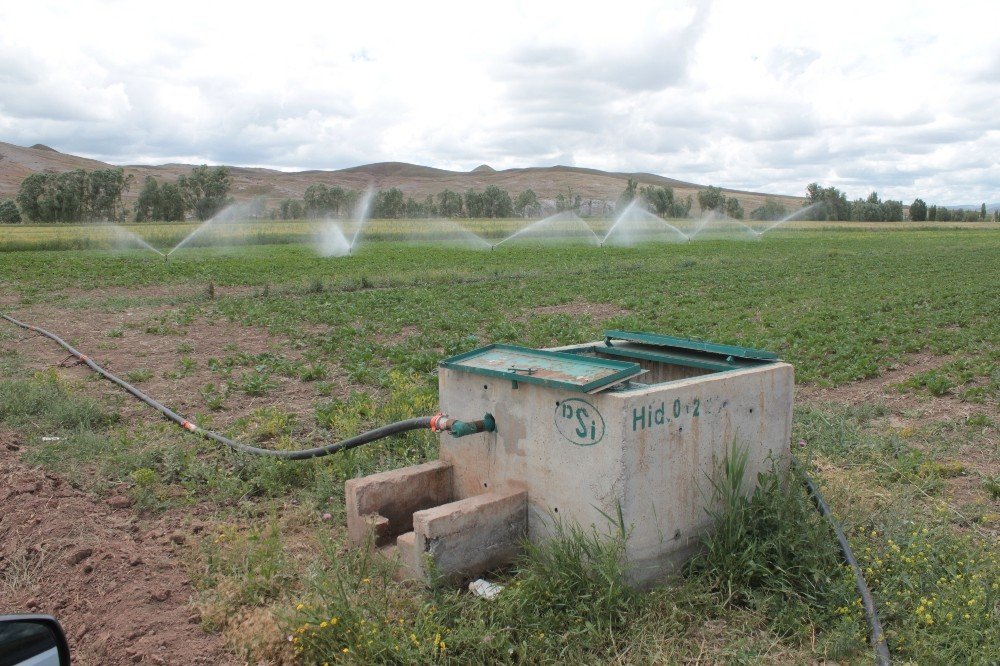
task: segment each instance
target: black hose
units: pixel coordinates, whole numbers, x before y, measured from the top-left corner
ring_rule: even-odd
[[[230,439],[215,432],[203,429],[173,411],[115,375],[109,372],[54,334],[42,328],[24,323],[6,315],[0,314],[2,318],[22,328],[39,333],[53,340],[94,371],[124,389],[135,397],[158,410],[169,419],[189,431],[238,451],[251,454],[291,460],[299,460],[320,457],[357,447],[379,439],[409,431],[430,428],[432,417],[419,417],[391,423],[344,440],[324,446],[294,451],[266,449],[247,445]]]
[[[296,451],[288,451],[265,449],[240,443],[211,431],[203,429],[184,418],[125,381],[110,373],[56,335],[42,328],[24,323],[6,315],[0,314],[2,318],[22,328],[39,333],[53,340],[93,370],[159,411],[172,421],[192,432],[236,450],[247,453],[284,459],[298,460],[325,456],[352,448],[393,435],[413,430],[430,428],[433,417],[418,417],[389,424],[381,427],[329,445]],[[862,599],[865,615],[871,630],[871,642],[876,654],[876,663],[880,666],[889,666],[890,656],[876,608],[869,589],[840,524],[836,520],[815,484],[803,468],[792,458],[792,465],[800,472],[812,500],[820,513],[828,520],[836,535],[846,562],[851,566],[855,575],[857,589]]]
[[[846,563],[850,565],[855,575],[857,589],[861,597],[866,618],[871,630],[870,640],[875,653],[875,662],[880,666],[888,666],[891,662],[890,655],[876,607],[860,567],[855,558],[848,541],[838,521],[834,518],[830,509],[816,486],[805,470],[793,457],[792,465],[801,475],[812,500],[820,514],[826,518],[836,534],[839,543]]]

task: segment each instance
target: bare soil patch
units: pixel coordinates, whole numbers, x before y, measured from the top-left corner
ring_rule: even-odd
[[[209,358],[222,359],[238,353],[257,355],[269,352],[292,362],[301,361],[301,353],[288,339],[257,328],[241,326],[222,318],[199,317],[179,325],[171,319],[175,309],[168,306],[128,308],[117,313],[97,309],[69,310],[48,306],[36,306],[19,311],[17,319],[43,327],[62,338],[111,372],[123,378],[180,414],[190,418],[210,411],[200,391],[207,384],[221,385],[223,378],[207,366]],[[262,396],[248,396],[236,389],[225,398],[223,409],[212,414],[214,427],[225,426],[261,407],[276,406],[295,415],[302,423],[311,420],[318,395],[314,384],[273,372],[269,377],[272,387]],[[56,343],[41,336],[29,336],[7,345],[19,351],[32,369],[41,370],[55,367],[59,375],[68,379],[83,380],[94,376],[90,369],[73,361]],[[145,405],[130,399],[123,403],[122,417],[126,419],[149,419],[150,411]],[[352,387],[336,380],[336,368],[329,368],[333,395],[346,395]],[[101,383],[99,389],[105,396],[122,396],[124,392],[109,383]],[[253,367],[235,367],[230,377],[238,384],[243,373],[254,371]],[[133,381],[127,375],[140,371],[149,377]],[[194,365],[184,366],[184,358],[190,359]]]
[[[375,339],[379,344],[388,345],[395,345],[403,343],[409,338],[420,334],[419,327],[412,325],[407,325],[400,328],[399,332],[393,333],[388,333],[380,332],[375,334]]]
[[[855,404],[890,393],[897,393],[892,387],[919,373],[936,369],[953,360],[951,357],[928,354],[918,354],[902,365],[894,367],[880,376],[832,388],[809,386],[797,386],[797,397],[814,402],[844,402]]]
[[[616,317],[630,315],[631,311],[612,304],[602,303],[593,303],[580,300],[576,300],[565,304],[535,307],[528,310],[526,315],[519,319],[526,320],[534,315],[557,315],[564,314],[578,317],[586,316],[598,322],[607,320]]]
[[[823,388],[807,386],[797,388],[797,399],[807,402],[848,404],[856,406],[875,403],[885,405],[888,409],[887,426],[903,433],[911,433],[948,422],[963,422],[973,416],[981,414],[996,419],[1000,409],[996,402],[970,403],[951,396],[938,396],[901,392],[896,386],[917,374],[936,369],[953,360],[951,357],[922,354],[913,358],[910,363],[897,367],[878,377],[834,388]],[[957,505],[990,502],[981,484],[981,478],[1000,476],[1000,459],[996,456],[998,436],[995,428],[990,428],[960,446],[945,458],[962,464],[964,471],[962,475],[944,479],[944,493],[950,503]]]
[[[55,476],[19,463],[17,434],[7,431],[0,434],[0,589],[4,611],[47,613],[59,619],[66,631],[76,663],[114,666],[138,663],[163,664],[236,664],[225,652],[223,637],[206,634],[199,626],[200,618],[190,604],[194,591],[175,552],[189,537],[164,521],[142,524],[122,502],[100,503]]]
[[[99,289],[61,288],[59,294],[65,296],[71,300],[76,299],[88,300],[116,298],[139,299],[169,299],[173,301],[190,301],[207,297],[208,293],[209,281],[203,284],[171,285],[152,285],[105,287]],[[242,296],[250,293],[260,288],[244,285],[223,286],[212,283],[212,287],[215,297]]]
[[[98,289],[74,287],[60,287],[57,294],[50,293],[45,296],[46,302],[52,304],[54,298],[56,304],[62,306],[82,302],[105,301],[110,299],[151,300],[161,300],[169,302],[189,302],[207,297],[208,283],[197,285],[146,285],[102,287]],[[215,297],[240,296],[252,293],[257,287],[239,285],[229,286],[213,285]],[[14,290],[0,294],[0,307],[10,310],[19,307],[22,297]],[[16,313],[8,312],[7,314],[17,317]]]
[[[809,386],[796,387],[796,398],[806,402],[819,403],[828,402],[855,405],[878,403],[885,404],[891,412],[890,425],[898,428],[923,426],[934,422],[963,420],[977,414],[992,416],[997,414],[996,402],[975,403],[965,402],[951,396],[932,396],[898,391],[897,385],[918,374],[939,368],[952,361],[953,357],[918,354],[907,363],[896,367],[877,377],[832,388]]]

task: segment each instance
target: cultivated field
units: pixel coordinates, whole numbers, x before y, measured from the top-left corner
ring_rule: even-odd
[[[134,249],[138,245],[126,235],[133,232],[160,250],[167,251],[196,229],[200,223],[190,222],[128,224],[120,228],[112,225],[42,224],[0,228],[0,252],[20,250],[117,249]],[[520,219],[474,220],[451,222],[443,220],[370,220],[365,225],[365,239],[378,241],[427,242],[455,236],[455,227],[466,229],[495,243],[528,224]],[[222,245],[311,243],[323,227],[325,222],[313,221],[255,221],[213,225],[211,232],[199,238],[195,245]],[[821,222],[801,220],[792,220],[781,224],[781,231],[901,231],[982,230],[1000,231],[1000,225],[990,222],[901,223],[897,222]],[[596,233],[603,234],[613,223],[609,219],[593,219],[586,222]],[[698,223],[694,220],[670,220],[686,232]],[[747,222],[758,229],[768,226],[767,222]],[[353,227],[349,220],[342,225],[349,232]]]
[[[818,481],[844,527],[874,593],[894,658],[915,663],[990,663],[1000,652],[1000,230],[996,226],[792,223],[758,241],[715,240],[621,248],[521,243],[478,252],[439,243],[411,244],[422,222],[375,221],[352,257],[320,259],[309,244],[313,223],[263,223],[221,234],[233,247],[184,247],[165,261],[148,250],[106,250],[112,238],[87,227],[0,227],[0,311],[49,329],[179,413],[258,447],[294,449],[339,439],[368,426],[436,411],[436,362],[492,341],[545,347],[598,339],[605,328],[644,330],[768,349],[795,365],[797,389],[792,449]],[[730,540],[718,539],[681,575],[645,594],[618,585],[620,536],[574,533],[492,577],[509,587],[491,602],[446,588],[428,592],[394,583],[383,564],[345,546],[343,480],[436,457],[435,437],[416,433],[311,462],[278,462],[236,454],[190,435],[67,358],[56,344],[0,321],[0,598],[10,607],[55,613],[65,625],[81,663],[222,663],[425,662],[470,663],[871,662],[861,606],[832,536],[796,484],[777,479],[747,505],[732,506]],[[130,226],[164,251],[193,229],[184,225]],[[473,221],[470,230],[499,239],[522,223]]]

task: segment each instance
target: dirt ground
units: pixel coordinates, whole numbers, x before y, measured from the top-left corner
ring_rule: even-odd
[[[72,488],[68,482],[19,461],[24,445],[18,432],[0,429],[0,612],[37,612],[55,615],[65,627],[76,663],[102,665],[143,663],[164,664],[239,664],[225,649],[224,637],[203,632],[197,610],[190,603],[194,594],[181,557],[207,526],[169,514],[154,520],[141,519],[126,496],[114,496],[104,502]],[[139,388],[186,417],[208,412],[198,388],[221,380],[204,362],[211,357],[222,359],[234,349],[252,354],[271,352],[294,362],[302,357],[288,339],[223,320],[196,319],[180,326],[170,323],[171,306],[129,306],[118,311],[66,309],[50,305],[19,307],[15,317],[52,331],[122,378],[139,369],[149,370],[149,378],[135,382]],[[62,378],[87,382],[82,389],[94,396],[121,398],[119,412],[127,424],[159,417],[109,382],[95,381],[88,367],[67,360],[67,353],[51,340],[25,331],[4,346],[17,350],[28,371],[55,369]],[[315,385],[273,374],[274,387],[260,398],[236,392],[225,399],[225,410],[213,414],[213,427],[222,427],[260,407],[276,405],[302,419],[311,420],[317,395]],[[198,367],[179,374],[182,355],[198,359]],[[169,332],[150,333],[147,329],[164,323]],[[345,394],[350,388],[334,386],[333,395]],[[335,383],[338,373],[333,368],[330,380]],[[120,332],[120,337],[108,337],[110,331]],[[232,371],[237,378],[243,368]]]
[[[953,360],[949,357],[926,354],[918,354],[909,359],[905,364],[893,368],[877,377],[832,388],[824,388],[809,386],[797,387],[796,398],[807,401],[859,405],[876,402],[885,404],[893,414],[892,425],[902,427],[935,421],[962,419],[978,413],[996,413],[991,405],[962,402],[950,396],[938,397],[899,392],[895,387],[917,374],[938,368]]]
[[[59,478],[19,462],[23,445],[17,432],[0,430],[0,611],[29,611],[55,614],[65,626],[78,664],[237,664],[225,651],[223,636],[204,633],[192,601],[193,591],[180,555],[209,526],[167,515],[151,520],[140,519],[127,497],[112,497],[105,503],[74,489]],[[126,307],[118,311],[65,309],[50,305],[20,307],[18,317],[56,332],[113,372],[123,376],[142,367],[152,373],[139,387],[185,416],[207,411],[198,388],[220,379],[206,367],[205,359],[232,353],[229,343],[236,342],[238,350],[256,354],[271,351],[294,361],[301,357],[290,340],[221,320],[196,319],[182,325],[170,324],[170,306]],[[948,358],[921,355],[877,378],[835,388],[798,387],[796,401],[861,405],[877,401],[888,406],[887,428],[918,428],[935,422],[961,420],[980,412],[995,417],[997,406],[965,403],[951,397],[931,397],[898,392],[894,387],[912,375],[947,363]],[[275,377],[276,387],[257,400],[241,394],[229,397],[214,426],[227,424],[259,407],[272,404],[310,419],[316,398],[316,388],[295,378]],[[67,355],[49,339],[26,335],[5,345],[18,351],[30,369],[56,368],[61,375],[79,380],[90,379],[91,371],[78,365],[57,366]],[[580,302],[534,309],[535,314],[584,313],[598,319],[627,313],[607,306]],[[998,474],[1000,462],[975,446],[956,452],[971,472]],[[126,396],[120,409],[125,420],[149,419],[149,409]],[[949,480],[956,493],[976,491],[974,475]],[[107,382],[93,382],[86,389],[117,396],[122,392]],[[336,395],[350,390],[336,368],[330,368]],[[181,356],[198,359],[198,366],[177,376]],[[399,333],[403,338],[417,332],[409,327]],[[165,331],[149,333],[161,323]]]
[[[858,406],[869,404],[882,404],[888,409],[885,426],[905,435],[950,423],[962,423],[974,416],[981,415],[996,420],[1000,410],[996,400],[980,403],[964,402],[950,395],[935,396],[898,391],[897,386],[917,374],[936,369],[953,360],[949,357],[918,353],[903,364],[877,377],[832,388],[805,386],[796,388],[796,402],[836,404]],[[990,501],[982,488],[981,477],[1000,477],[1000,458],[996,454],[1000,446],[994,427],[961,445],[947,456],[950,460],[962,464],[962,474],[944,480],[944,498],[954,507]],[[994,525],[991,529],[1000,529],[1000,525]]]
[[[121,377],[183,416],[191,418],[210,411],[200,392],[208,383],[221,387],[222,378],[208,367],[207,360],[213,358],[221,360],[237,352],[255,355],[269,352],[293,362],[301,360],[302,354],[287,338],[272,335],[261,329],[240,326],[223,319],[198,318],[183,324],[173,324],[171,314],[177,310],[169,306],[131,307],[118,311],[94,310],[69,310],[52,306],[31,306],[17,310],[18,320],[47,329],[92,358],[108,371]],[[263,396],[248,396],[236,391],[224,399],[224,409],[213,414],[213,428],[224,427],[262,407],[276,405],[306,422],[312,418],[317,394],[315,385],[295,378],[272,374],[270,380],[273,385]],[[31,370],[55,369],[64,379],[89,380],[93,374],[89,368],[76,362],[52,340],[24,331],[19,340],[5,345],[16,350]],[[122,403],[121,418],[143,420],[148,418],[148,408],[137,401],[127,399]],[[337,379],[337,368],[330,367],[332,386],[330,396],[345,396],[355,387]],[[124,393],[107,381],[94,386],[104,395],[123,397]],[[234,380],[253,368],[237,367],[231,372]],[[148,378],[137,380],[129,378],[129,373],[148,371]],[[184,357],[195,360],[196,365],[186,369],[181,365]],[[147,332],[151,326],[158,333]]]
[[[200,619],[189,603],[193,593],[189,579],[176,551],[191,537],[165,520],[140,521],[129,508],[129,498],[112,496],[106,504],[72,488],[56,476],[28,467],[18,460],[21,445],[15,432],[0,432],[0,594],[3,612],[35,612],[56,615],[66,631],[76,663],[113,666],[139,663],[160,664],[237,664],[225,651],[222,637],[205,633],[199,626]]]

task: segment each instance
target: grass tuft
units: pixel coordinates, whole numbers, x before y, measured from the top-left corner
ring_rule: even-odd
[[[625,536],[618,528],[611,534],[557,524],[555,538],[541,545],[528,547],[525,556],[501,579],[507,588],[493,600],[480,599],[462,591],[443,587],[425,595],[416,590],[407,590],[392,581],[390,565],[366,549],[343,550],[336,542],[326,542],[327,557],[337,557],[340,567],[317,572],[308,598],[296,604],[289,618],[289,635],[296,652],[306,664],[333,660],[369,663],[422,663],[439,660],[461,663],[553,663],[569,661],[603,662],[620,656],[618,646],[606,638],[614,634],[627,641],[630,616],[643,610],[644,597],[626,585],[627,569],[623,563]]]
[[[117,416],[107,412],[94,400],[73,394],[65,383],[59,379],[54,370],[36,374],[31,380],[0,380],[0,421],[16,427],[32,426],[37,429],[61,431],[101,429],[117,421]]]
[[[734,445],[724,461],[718,478],[712,480],[714,529],[703,541],[704,549],[688,563],[688,574],[702,581],[722,596],[725,606],[754,608],[772,618],[772,627],[801,641],[817,633],[830,632],[834,640],[856,648],[860,626],[858,613],[854,612],[843,622],[830,609],[847,606],[854,608],[853,577],[844,564],[834,535],[825,521],[815,512],[798,478],[774,466],[770,472],[758,475],[756,489],[747,497],[745,476],[749,449]]]

